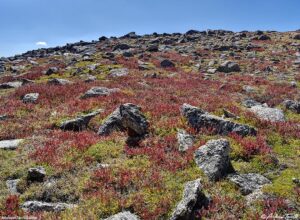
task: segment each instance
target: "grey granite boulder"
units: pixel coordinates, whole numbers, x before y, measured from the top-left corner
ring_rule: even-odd
[[[240,68],[238,64],[234,62],[230,61],[226,61],[220,65],[217,69],[217,71],[226,73],[235,72],[239,72],[240,70]]]
[[[51,85],[64,85],[71,84],[72,82],[68,80],[64,79],[56,78],[52,78],[54,79],[49,79],[47,83]]]
[[[170,220],[185,220],[196,219],[196,211],[207,205],[208,201],[208,200],[205,195],[202,191],[202,185],[199,178],[198,180],[191,181],[186,183],[184,190],[182,199],[177,205],[171,216]]]
[[[140,220],[140,219],[137,215],[133,214],[132,213],[128,211],[124,211],[109,217],[110,218],[104,219],[107,220]]]
[[[7,180],[6,183],[6,185],[11,195],[12,194],[18,194],[17,185],[20,180],[21,179],[10,179],[12,180]]]
[[[93,118],[102,112],[102,110],[98,110],[91,113],[77,117],[77,118],[65,121],[60,125],[60,129],[65,130],[77,131],[81,131],[87,129],[89,123],[92,118]]]
[[[17,149],[20,144],[23,140],[24,139],[16,139],[12,140],[6,140],[0,141],[0,149],[9,150],[13,150]]]
[[[187,150],[193,146],[194,142],[195,141],[193,136],[189,134],[184,130],[179,130],[177,133],[178,147],[179,151],[182,151],[183,152]]]
[[[300,102],[291,100],[285,100],[283,103],[283,104],[285,107],[285,108],[290,110],[298,114],[300,114]]]
[[[229,142],[225,139],[217,139],[219,140],[214,140],[208,141],[205,145],[201,146],[198,150],[195,151],[194,156],[195,161],[198,166],[208,177],[211,181],[216,181],[222,178],[228,174],[234,171],[230,161],[229,155],[230,151],[230,146]]]
[[[135,105],[130,103],[126,103],[121,105],[110,115],[100,127],[98,131],[98,135],[108,135],[114,131],[127,131],[128,135],[127,143],[131,145],[131,144],[135,145],[138,141],[145,137],[148,132],[149,123],[146,118],[141,112],[141,108]]]
[[[118,77],[127,76],[129,74],[129,70],[126,68],[122,68],[118,69],[114,69],[110,71],[109,76],[112,77]]]
[[[256,173],[240,174],[235,173],[233,174],[229,174],[228,176],[229,180],[238,185],[243,195],[247,195],[261,188],[262,188],[263,185],[272,183],[271,182],[271,181],[265,177],[261,175]]]
[[[285,117],[283,111],[279,109],[275,108],[266,107],[261,105],[262,106],[258,105],[251,107],[250,110],[252,112],[259,118],[263,120],[265,120],[273,122],[281,122],[285,121]]]
[[[213,130],[216,134],[227,135],[231,133],[235,133],[242,136],[252,135],[256,135],[256,131],[254,128],[247,125],[236,123],[232,121],[224,119],[220,117],[212,115],[196,107],[192,106],[188,104],[184,104],[181,108],[181,112],[183,116],[187,119],[189,124],[195,129],[197,130],[201,130],[202,128],[213,129]]]
[[[59,203],[50,203],[39,201],[27,201],[21,205],[22,209],[26,211],[33,212],[45,211],[48,212],[59,212],[76,207],[77,206],[73,204]]]
[[[1,83],[0,85],[0,89],[5,89],[18,88],[22,86],[23,84],[23,82],[19,81],[12,81],[14,82]]]
[[[111,89],[104,87],[93,87],[87,91],[82,97],[83,99],[92,97],[105,96],[110,95],[111,93],[119,91],[119,89]]]
[[[36,101],[37,101],[39,97],[39,93],[29,93],[25,95],[24,96],[22,99],[23,103],[36,103]]]

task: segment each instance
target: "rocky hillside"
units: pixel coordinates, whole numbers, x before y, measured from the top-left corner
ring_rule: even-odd
[[[100,37],[98,41],[73,43],[60,47],[36,50],[12,57],[0,59],[0,216],[35,216],[39,219],[84,219],[137,220],[167,219],[174,220],[207,219],[270,219],[270,216],[299,218],[300,208],[300,31],[288,32],[259,31],[253,32],[235,32],[219,30],[197,31],[191,30],[186,33],[139,35],[131,33],[119,38]]]

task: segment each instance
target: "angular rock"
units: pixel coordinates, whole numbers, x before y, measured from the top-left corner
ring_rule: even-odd
[[[17,139],[13,140],[6,140],[0,141],[0,149],[9,150],[13,150],[17,149],[19,145],[23,140],[24,139]]]
[[[128,135],[127,143],[130,145],[136,145],[139,140],[143,139],[148,132],[149,123],[145,117],[141,112],[141,108],[135,105],[130,103],[126,103],[121,105],[110,115],[100,127],[98,131],[98,135],[108,135],[114,131],[127,131]]]
[[[230,174],[228,175],[228,179],[234,183],[237,184],[240,189],[242,194],[245,195],[247,195],[257,190],[262,188],[263,185],[272,183],[271,182],[271,181],[265,177],[261,175],[256,173],[241,174],[233,173],[235,174]]]
[[[119,89],[111,89],[104,87],[93,87],[87,91],[82,97],[83,99],[92,97],[105,96],[110,95],[111,93],[119,91]]]
[[[97,115],[102,112],[102,110],[98,110],[91,113],[84,115],[78,117],[74,119],[68,120],[64,122],[60,125],[60,129],[64,130],[77,131],[81,131],[87,129],[89,123],[91,119],[95,117]]]
[[[162,61],[161,61],[160,65],[162,68],[166,68],[175,67],[175,64],[171,61],[166,59]]]
[[[170,220],[185,220],[196,219],[196,211],[200,209],[201,209],[202,206],[206,206],[208,202],[208,200],[202,191],[202,186],[199,178],[198,180],[188,182],[186,183],[182,199],[177,205],[171,216]]]
[[[243,101],[242,104],[243,105],[248,108],[250,108],[254,106],[260,105],[262,104],[254,100],[250,99],[247,99]]]
[[[300,114],[300,102],[291,100],[285,100],[283,103],[283,104],[285,107],[285,108],[290,110],[298,114]]]
[[[17,185],[20,180],[21,179],[15,179],[11,180],[7,180],[6,182],[6,185],[11,195],[12,194],[18,194]]]
[[[295,34],[293,38],[293,39],[298,40],[300,40],[300,34]]]
[[[46,172],[44,168],[40,166],[39,167],[29,168],[27,176],[27,180],[33,182],[43,182],[45,177],[46,177]]]
[[[104,220],[140,220],[140,219],[137,215],[133,214],[132,213],[128,211],[123,211],[125,212],[121,212],[110,217]]]
[[[77,206],[73,204],[59,203],[50,203],[38,201],[27,201],[21,205],[22,209],[26,211],[33,212],[45,211],[48,212],[59,212],[76,207]]]
[[[6,115],[0,115],[0,121],[3,121],[8,119],[8,116]]]
[[[37,99],[38,101],[39,93],[31,93],[24,95],[24,97],[22,99],[23,103],[36,103]]]
[[[48,80],[48,84],[53,85],[64,85],[71,84],[72,82],[68,80],[64,79],[56,78],[52,79],[50,79]]]
[[[201,146],[198,150],[196,150],[194,154],[194,158],[196,163],[199,167],[208,177],[211,181],[216,181],[224,177],[225,176],[229,173],[233,172],[233,168],[231,164],[229,156],[230,150],[230,146],[229,142],[225,139],[217,139],[219,140],[214,140],[208,141],[205,145]]]
[[[129,72],[127,68],[121,68],[119,69],[114,69],[110,71],[109,76],[112,77],[118,77],[127,76]]]
[[[252,112],[259,118],[263,120],[271,121],[272,122],[281,122],[285,121],[285,117],[283,111],[279,109],[267,107],[260,105],[261,106],[257,105],[250,108],[251,113]]]
[[[199,130],[203,128],[207,128],[214,129],[215,133],[223,135],[227,135],[231,133],[235,133],[242,136],[252,135],[256,135],[257,132],[254,128],[247,125],[239,124],[222,118],[217,116],[211,115],[208,113],[196,107],[192,106],[188,104],[184,104],[181,108],[181,112],[183,116],[187,118],[188,122],[194,129]]]
[[[50,75],[58,73],[59,69],[56,67],[50,67],[46,72],[45,74],[48,75]]]
[[[217,69],[217,71],[226,73],[235,72],[239,72],[241,70],[238,64],[234,62],[230,61],[226,61],[220,65]]]
[[[0,85],[0,89],[5,89],[18,88],[22,86],[23,84],[24,83],[19,81],[15,81],[13,82],[1,83]]]
[[[120,44],[116,45],[113,49],[114,51],[117,50],[126,50],[130,49],[130,46],[126,44]]]
[[[183,152],[187,150],[192,147],[193,147],[194,141],[195,141],[193,136],[189,134],[184,130],[179,130],[177,133],[177,138],[179,147],[179,151]]]

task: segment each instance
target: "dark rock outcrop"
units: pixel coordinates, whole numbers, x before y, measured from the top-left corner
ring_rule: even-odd
[[[184,104],[181,108],[181,112],[184,117],[187,118],[188,122],[194,129],[199,130],[203,128],[208,128],[213,129],[215,133],[223,135],[227,135],[231,133],[235,133],[242,136],[252,135],[256,135],[256,131],[254,128],[247,125],[239,124],[222,118],[217,116],[212,115],[196,107],[192,106],[188,104]]]
[[[136,145],[139,141],[139,140],[143,139],[148,132],[149,123],[145,117],[141,112],[141,108],[135,105],[130,103],[126,103],[117,108],[105,121],[100,127],[98,133],[100,135],[108,135],[114,131],[127,131],[128,135],[127,143],[130,145]]]

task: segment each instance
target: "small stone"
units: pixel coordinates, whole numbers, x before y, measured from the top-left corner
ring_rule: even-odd
[[[0,141],[0,149],[9,150],[13,150],[17,149],[20,144],[23,140],[24,139],[17,139],[13,140],[6,140]]]
[[[166,59],[162,61],[161,60],[160,66],[163,68],[168,68],[175,67],[175,64],[171,61]]]
[[[15,179],[11,180],[7,180],[6,182],[6,185],[8,189],[11,194],[18,194],[17,185],[20,180],[21,179]]]
[[[56,67],[50,67],[46,72],[45,74],[48,75],[50,75],[58,73],[59,69]]]
[[[230,61],[226,61],[218,67],[217,71],[226,73],[235,72],[239,72],[241,70],[238,64],[234,62]]]
[[[127,76],[129,72],[127,68],[121,68],[119,69],[114,69],[110,71],[109,76],[112,77],[120,77]]]
[[[31,212],[38,212],[42,211],[51,212],[59,212],[63,211],[67,209],[75,208],[76,206],[77,205],[62,203],[50,203],[38,201],[27,201],[21,206],[23,210]]]
[[[104,87],[93,87],[85,93],[82,97],[84,99],[93,97],[104,96],[110,95],[112,93],[119,91],[119,89],[111,89]]]
[[[37,100],[39,96],[39,93],[28,93],[30,94],[26,94],[23,98],[22,100],[23,102],[24,103],[36,103]]]
[[[31,168],[28,170],[27,179],[28,181],[35,182],[43,182],[46,175],[46,172],[44,168],[42,167],[34,167],[36,168]]]
[[[52,79],[50,79],[48,80],[48,84],[53,85],[64,85],[71,84],[72,82],[68,80],[64,79],[56,78]]]
[[[193,147],[194,141],[195,141],[193,136],[188,134],[185,130],[179,130],[177,133],[177,138],[179,147],[179,151],[183,152],[188,150],[189,148]]]
[[[132,213],[128,211],[123,211],[125,212],[121,212],[110,217],[104,220],[140,220],[140,219],[137,215],[133,214]]]

